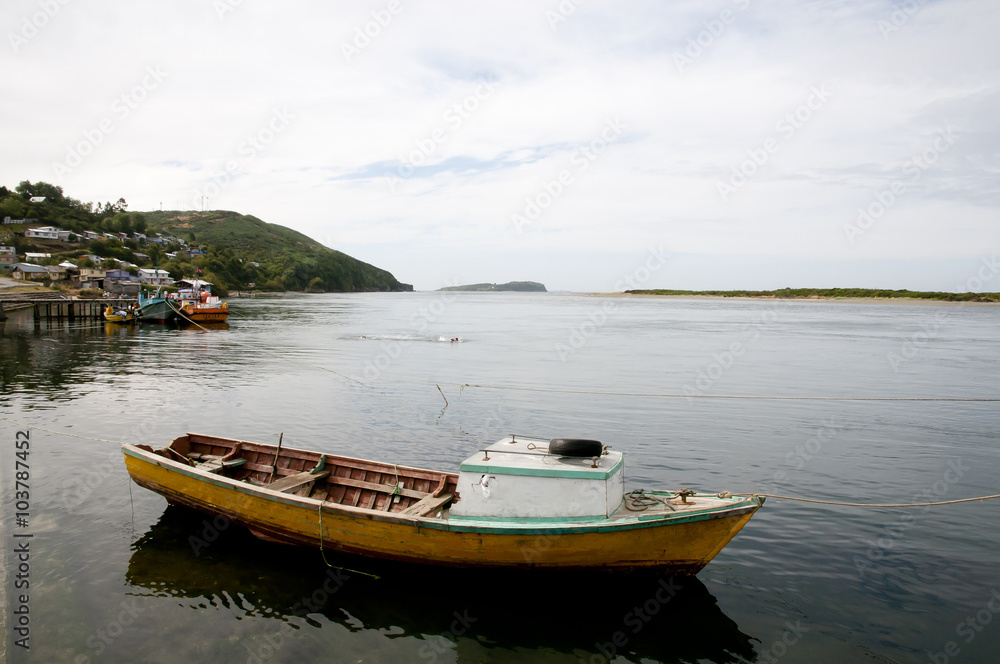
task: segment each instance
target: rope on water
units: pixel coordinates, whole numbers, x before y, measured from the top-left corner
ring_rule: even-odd
[[[891,508],[914,507],[924,507],[981,501],[995,499],[1000,499],[1000,494],[969,498],[944,501],[915,503],[878,504],[831,501],[758,493],[743,494],[744,495],[762,497],[767,497],[802,502],[854,507]]]
[[[993,403],[1000,402],[1000,398],[978,397],[897,397],[805,396],[743,395],[721,395],[670,393],[653,393],[606,391],[579,390],[520,386],[459,383],[460,391],[467,387],[472,388],[564,394],[654,398],[742,400],[818,401],[879,402],[988,402]],[[435,386],[439,388],[439,382],[412,380],[400,378],[379,378],[378,382],[415,384]],[[324,366],[316,366],[316,368],[329,372],[361,385],[372,386],[360,378],[347,375]]]
[[[119,445],[130,444],[123,441],[105,439],[87,436],[48,429],[31,424],[3,417],[0,417],[0,421],[8,422],[17,426],[23,427],[52,434],[100,442],[114,443]]]

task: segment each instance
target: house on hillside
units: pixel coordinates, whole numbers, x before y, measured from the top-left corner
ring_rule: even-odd
[[[168,271],[160,269],[145,269],[139,268],[139,281],[143,284],[158,286],[163,285],[171,285],[175,282],[170,276]]]
[[[127,270],[118,269],[116,270],[107,270],[103,282],[103,289],[111,293],[125,295],[135,295],[139,293],[141,286],[139,278],[129,273]]]
[[[12,268],[12,266],[18,262],[14,247],[0,246],[0,269],[8,270]]]
[[[97,233],[92,231],[84,231],[83,234],[86,239],[91,240],[96,240],[101,236]]]
[[[100,268],[82,268],[79,270],[78,283],[78,287],[82,289],[87,288],[103,289],[103,283],[107,271]]]
[[[138,282],[138,277],[129,273],[127,270],[119,269],[105,270],[105,279],[109,279],[125,281],[134,281]]]
[[[17,280],[28,280],[39,281],[48,279],[48,272],[44,267],[28,263],[17,263],[13,266],[12,273],[12,277]]]
[[[60,229],[48,226],[27,229],[23,235],[27,238],[59,240]]]
[[[46,197],[42,196],[34,196],[29,198],[30,203],[43,203],[46,199]]]
[[[25,260],[28,262],[36,263],[44,259],[52,257],[50,253],[26,252],[25,255]]]

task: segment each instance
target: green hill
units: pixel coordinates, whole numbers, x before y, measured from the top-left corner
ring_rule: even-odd
[[[191,246],[202,246],[210,249],[206,267],[218,278],[231,284],[255,283],[257,288],[269,290],[303,290],[333,292],[360,291],[396,291],[413,290],[411,285],[399,283],[391,273],[324,246],[300,232],[250,216],[228,211],[143,212],[149,229],[184,240]]]
[[[483,283],[446,287],[437,290],[444,291],[470,291],[474,292],[495,291],[539,292],[548,292],[542,283],[527,281],[516,281],[503,284]]]

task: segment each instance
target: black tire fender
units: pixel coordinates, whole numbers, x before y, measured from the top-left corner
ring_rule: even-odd
[[[572,439],[560,438],[550,440],[548,450],[549,454],[570,457],[589,457],[600,456],[603,454],[604,446],[600,441],[585,439]]]

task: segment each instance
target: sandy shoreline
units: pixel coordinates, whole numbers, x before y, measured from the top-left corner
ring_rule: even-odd
[[[823,302],[931,306],[931,305],[952,306],[1000,306],[1000,302],[969,302],[908,298],[844,298],[813,296],[797,298],[783,298],[767,296],[758,296],[754,297],[746,296],[698,295],[636,294],[618,292],[609,293],[584,293],[579,295],[587,297],[645,298],[662,299],[749,301],[811,302]]]

